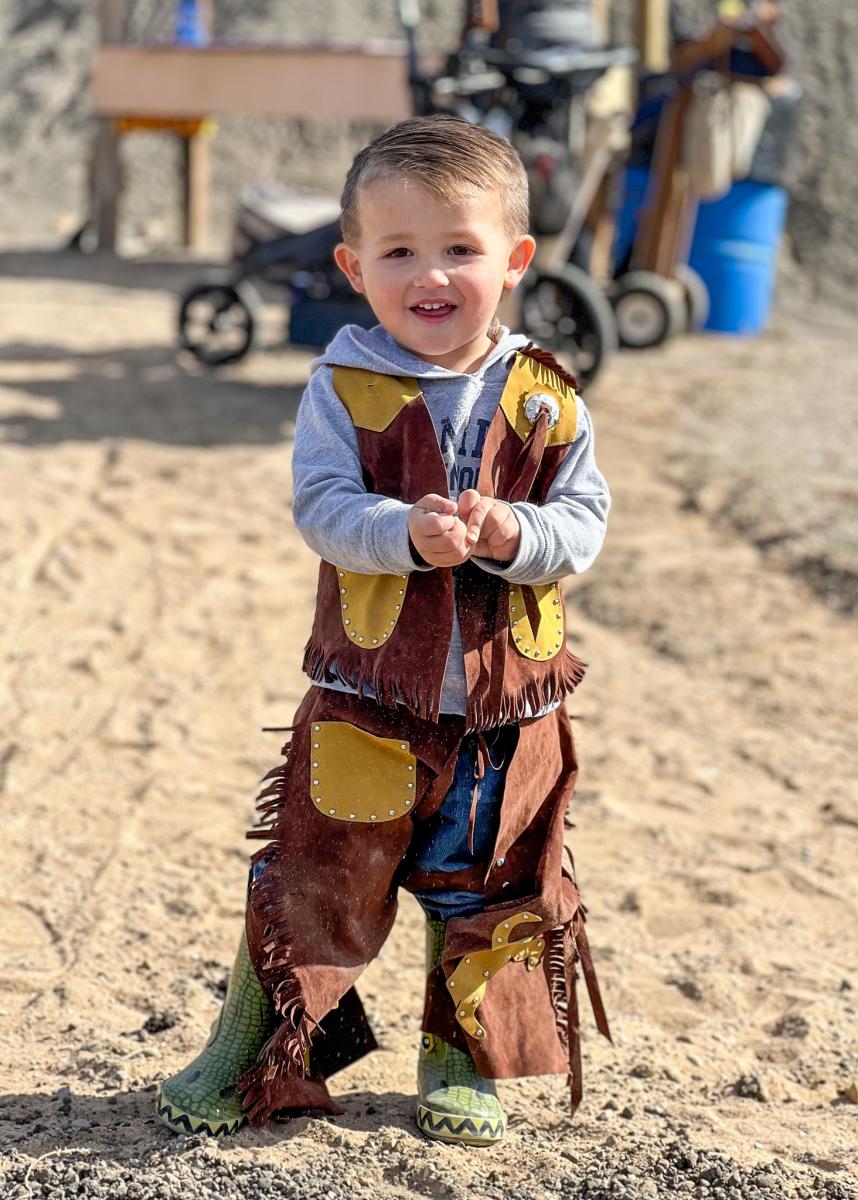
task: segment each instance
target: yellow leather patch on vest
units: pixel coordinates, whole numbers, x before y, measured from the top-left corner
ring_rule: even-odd
[[[563,609],[558,582],[542,585],[509,585],[509,621],[515,647],[522,655],[531,659],[545,661],[557,655],[563,646],[565,637]],[[528,598],[538,609],[539,615],[538,628],[534,630],[527,604]]]
[[[577,415],[576,394],[573,388],[559,378],[553,370],[523,355],[518,354],[505,384],[500,403],[509,423],[523,442],[527,439],[533,427],[525,412],[525,405],[531,396],[542,393],[554,398],[559,403],[559,421],[547,431],[546,446],[566,445],[574,442],[577,430]]]
[[[416,794],[416,758],[410,751],[408,742],[397,739],[379,738],[345,722],[315,722],[312,727],[309,785],[309,797],[316,808],[330,818],[347,822],[381,823],[405,816],[414,806]]]
[[[340,595],[341,615],[345,634],[362,649],[377,650],[388,640],[401,613],[409,578],[404,575],[366,575],[347,571],[337,568]]]
[[[476,1017],[476,1008],[484,997],[488,980],[510,962],[524,962],[528,970],[533,970],[540,963],[544,950],[544,938],[540,936],[509,942],[512,929],[523,923],[539,923],[541,918],[525,910],[499,923],[494,930],[491,949],[475,952],[462,958],[447,981],[447,987],[456,1007],[456,1019],[465,1032],[478,1039],[485,1039],[485,1030]]]
[[[421,389],[414,379],[380,374],[360,368],[334,366],[332,376],[333,388],[349,413],[355,427],[376,432],[384,431],[404,408],[421,394]]]

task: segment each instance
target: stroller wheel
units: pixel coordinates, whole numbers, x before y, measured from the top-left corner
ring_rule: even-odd
[[[688,332],[697,332],[703,328],[708,318],[710,309],[710,298],[706,284],[698,272],[686,264],[681,264],[676,267],[674,274],[675,279],[682,285],[685,300]]]
[[[206,366],[219,366],[238,361],[252,348],[256,331],[259,299],[254,289],[245,282],[235,283],[228,279],[201,282],[188,289],[181,298],[178,320],[180,344]]]
[[[613,304],[621,345],[631,349],[644,349],[660,345],[669,338],[686,329],[688,320],[684,290],[681,284],[648,271],[634,271],[622,276],[616,281],[613,297]]]
[[[611,307],[597,284],[585,271],[569,263],[557,272],[534,272],[524,280],[521,304],[522,327],[541,347],[568,355],[572,360],[576,377],[582,387],[594,379],[608,356],[617,346],[616,325]]]

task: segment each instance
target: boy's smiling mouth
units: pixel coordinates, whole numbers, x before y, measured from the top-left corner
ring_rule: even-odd
[[[417,305],[411,306],[410,311],[421,320],[430,323],[439,323],[447,318],[456,310],[457,306],[449,302],[440,300],[428,300],[419,302]]]

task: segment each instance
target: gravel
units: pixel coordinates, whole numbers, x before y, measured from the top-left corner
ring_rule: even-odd
[[[337,1155],[330,1154],[321,1170],[234,1159],[215,1142],[198,1138],[179,1139],[171,1146],[140,1157],[129,1155],[120,1162],[91,1164],[84,1151],[62,1151],[31,1162],[13,1151],[6,1179],[10,1200],[79,1196],[86,1200],[173,1200],[177,1195],[198,1200],[252,1196],[257,1200],[343,1200],[364,1193],[377,1194],[379,1181],[385,1177],[412,1195],[464,1197],[474,1194],[440,1163],[415,1161],[393,1151],[379,1138],[366,1142],[358,1169],[347,1169]],[[590,1152],[585,1159],[570,1163],[555,1177],[526,1176],[515,1181],[516,1198],[559,1196],[581,1200],[657,1200],[661,1197],[685,1196],[699,1200],[855,1200],[858,1194],[851,1183],[809,1166],[796,1173],[777,1161],[746,1169],[724,1154],[696,1149],[687,1140],[677,1139],[658,1145],[607,1146]],[[507,1197],[513,1193],[502,1172],[490,1169],[491,1160],[486,1155],[478,1194],[487,1197]]]

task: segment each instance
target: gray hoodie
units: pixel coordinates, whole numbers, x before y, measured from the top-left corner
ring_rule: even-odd
[[[380,324],[369,330],[351,324],[340,330],[321,358],[316,360],[298,412],[293,457],[293,512],[295,522],[308,545],[323,559],[345,570],[367,574],[402,574],[435,568],[416,566],[411,554],[407,526],[409,503],[367,492],[363,482],[356,430],[332,386],[332,366],[349,366],[418,379],[435,428],[448,476],[449,495],[453,499],[476,482],[485,436],[499,402],[508,373],[506,362],[512,352],[526,344],[527,338],[502,329],[500,340],[474,374],[458,373],[425,361],[399,346]],[[607,486],[594,461],[592,428],[588,412],[579,397],[576,438],[560,468],[543,505],[520,502],[512,504],[521,528],[520,549],[511,563],[473,557],[474,564],[515,584],[544,584],[587,569],[602,546],[610,500]],[[443,684],[441,712],[465,714],[467,694],[460,629],[455,618]],[[343,682],[323,685],[352,693],[356,689]]]

